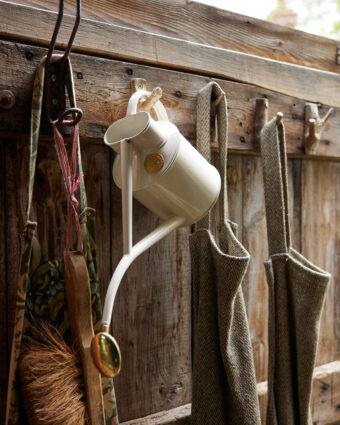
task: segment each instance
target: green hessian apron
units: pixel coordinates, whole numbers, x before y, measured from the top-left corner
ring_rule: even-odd
[[[215,240],[211,232],[211,217],[210,213],[197,224],[197,230],[190,237],[190,245],[192,265],[193,291],[193,336],[194,340],[193,363],[192,425],[260,425],[260,418],[256,382],[248,324],[241,284],[249,262],[249,254],[236,237],[236,225],[228,219],[226,180],[227,126],[227,107],[225,95],[217,83],[210,83],[198,94],[197,119],[197,149],[209,162],[211,157],[210,146],[210,115],[211,93],[217,98],[220,94],[224,95],[217,112],[220,172],[222,181],[222,186],[219,202],[219,245]]]
[[[33,317],[37,317],[53,324],[67,341],[69,334],[69,322],[64,287],[64,265],[63,260],[49,260],[43,255],[37,238],[35,234],[37,223],[30,221],[30,214],[34,184],[43,94],[45,57],[41,62],[37,70],[34,83],[31,116],[30,151],[29,167],[28,200],[26,222],[23,234],[23,242],[18,284],[15,321],[11,356],[7,399],[6,420],[6,425],[27,424],[23,411],[18,372],[18,361],[25,334]],[[80,204],[81,208],[80,221],[84,252],[91,284],[92,310],[95,331],[99,330],[101,315],[101,309],[98,283],[96,257],[95,228],[95,210],[87,206],[86,196],[83,177],[80,182]],[[118,425],[118,420],[113,382],[110,378],[102,378],[106,425]],[[74,89],[72,71],[70,62],[68,62],[67,88],[70,96],[74,97]],[[78,139],[78,165],[79,173],[82,173],[79,138]],[[59,55],[52,58],[58,59]],[[63,258],[62,252],[59,258]]]
[[[261,135],[261,154],[262,158],[269,253],[269,259],[265,264],[269,293],[269,357],[267,425],[311,425],[310,401],[313,371],[317,347],[320,318],[329,281],[330,275],[312,264],[290,246],[287,174],[287,164],[284,127],[282,123],[278,126],[275,118],[263,128]]]

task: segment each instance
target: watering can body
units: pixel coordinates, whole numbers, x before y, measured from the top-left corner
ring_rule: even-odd
[[[181,134],[176,126],[167,120],[155,121],[148,112],[138,112],[115,122],[108,130],[105,136],[105,143],[112,147],[117,153],[113,167],[113,178],[118,187],[122,188],[120,144],[121,140],[128,140],[132,147],[133,197],[162,219],[167,220],[173,217],[183,217],[183,226],[191,225],[201,219],[215,203],[220,192],[221,182],[219,173]]]

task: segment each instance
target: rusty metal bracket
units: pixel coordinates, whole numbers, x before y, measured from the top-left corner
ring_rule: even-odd
[[[306,103],[305,108],[305,118],[304,137],[304,141],[305,153],[309,155],[314,155],[317,153],[321,137],[321,133],[325,124],[333,111],[333,107],[329,109],[324,117],[320,119],[318,105],[314,103]]]

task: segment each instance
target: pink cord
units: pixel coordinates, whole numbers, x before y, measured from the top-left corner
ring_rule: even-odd
[[[57,152],[68,196],[67,230],[66,237],[65,260],[67,266],[67,264],[69,255],[71,234],[71,216],[73,215],[75,223],[79,247],[82,253],[83,251],[83,243],[81,229],[79,219],[79,202],[75,195],[79,188],[81,177],[82,179],[82,174],[77,174],[77,151],[78,147],[77,138],[77,126],[74,127],[73,135],[71,159],[71,164],[70,164],[65,146],[64,140],[56,125],[58,120],[53,122],[54,138]],[[67,120],[63,120],[62,124],[71,123]]]

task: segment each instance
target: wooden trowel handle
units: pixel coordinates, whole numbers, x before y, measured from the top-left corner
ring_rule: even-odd
[[[104,425],[105,421],[103,397],[102,393],[101,376],[93,361],[91,353],[91,342],[94,335],[92,319],[90,283],[86,262],[82,253],[77,251],[69,253],[67,268],[65,262],[65,284],[67,301],[70,320],[71,333],[73,341],[79,343],[80,352],[84,377],[88,411],[91,425]]]

